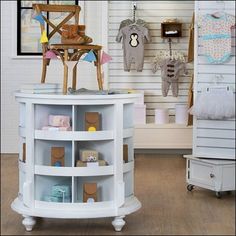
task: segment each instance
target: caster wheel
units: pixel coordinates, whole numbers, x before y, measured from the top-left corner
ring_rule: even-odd
[[[189,184],[188,186],[187,184],[187,189],[188,191],[192,191],[194,187],[194,185]]]
[[[221,192],[217,192],[215,193],[217,198],[221,198],[222,194],[221,196]]]

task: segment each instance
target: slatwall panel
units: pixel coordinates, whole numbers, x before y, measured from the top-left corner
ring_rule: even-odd
[[[193,155],[197,157],[217,158],[230,159],[235,159],[235,119],[231,120],[194,120],[194,142]],[[196,42],[195,52],[197,56],[195,59],[195,85],[194,83],[195,94],[200,93],[202,89],[213,84],[214,82],[215,75],[222,74],[224,79],[220,83],[220,85],[229,85],[235,89],[235,28],[232,33],[232,55],[229,61],[220,65],[216,65],[208,64],[203,54],[201,41],[197,26],[195,26],[196,39],[197,43]],[[235,15],[235,1],[198,1],[195,6],[196,18],[195,22],[197,23],[198,16],[203,14],[216,12],[225,9],[225,12]]]
[[[193,64],[188,64],[189,75],[185,77],[180,77],[179,82],[179,95],[177,98],[173,97],[170,90],[168,97],[163,97],[161,90],[161,81],[160,70],[155,74],[152,73],[150,63],[158,52],[161,50],[168,50],[169,46],[167,41],[164,43],[161,37],[161,22],[169,18],[176,18],[183,23],[183,37],[181,38],[179,43],[174,43],[172,46],[173,50],[178,50],[184,52],[187,56],[189,28],[194,8],[194,1],[137,1],[136,19],[144,19],[148,24],[152,41],[151,43],[145,45],[145,51],[144,68],[142,72],[136,72],[132,65],[133,70],[129,72],[124,72],[123,67],[123,58],[122,43],[117,43],[115,40],[119,27],[121,21],[127,19],[132,19],[132,1],[109,1],[109,29],[108,34],[109,52],[113,59],[109,65],[109,87],[117,89],[125,89],[144,90],[145,94],[145,103],[147,106],[147,123],[154,123],[154,112],[155,108],[168,108],[171,116],[171,120],[174,120],[175,109],[175,104],[186,103],[191,75],[193,72]]]

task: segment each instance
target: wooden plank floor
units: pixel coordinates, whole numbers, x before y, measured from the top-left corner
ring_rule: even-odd
[[[10,204],[17,195],[18,187],[17,157],[3,155],[1,159],[1,235],[112,235],[110,234],[119,235],[235,235],[235,191],[231,194],[224,194],[222,199],[216,199],[214,192],[198,188],[192,192],[186,191],[185,174],[185,160],[181,156],[161,155],[145,155],[138,154],[135,160],[135,191],[136,195],[142,204],[142,208],[137,212],[126,217],[126,224],[121,233],[116,233],[111,224],[112,218],[81,220],[39,219],[34,229],[31,233],[26,233],[21,223],[22,217],[10,209]]]

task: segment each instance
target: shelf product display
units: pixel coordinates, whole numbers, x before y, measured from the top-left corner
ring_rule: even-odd
[[[20,124],[19,130],[20,140],[19,171],[19,191],[18,196],[12,203],[11,208],[24,217],[23,223],[27,231],[31,231],[36,222],[35,217],[75,219],[107,217],[115,217],[112,223],[116,231],[120,231],[125,224],[124,217],[140,208],[141,204],[134,194],[134,183],[133,179],[134,171],[133,135],[134,131],[134,104],[139,95],[135,94],[103,95],[83,95],[31,94],[16,92],[16,99],[20,104]],[[42,126],[49,126],[48,118],[51,114],[70,117],[72,126],[70,131],[48,130],[42,130]],[[99,125],[94,132],[85,131],[86,123],[86,113],[99,114]],[[25,150],[23,155],[22,144],[25,143]],[[25,162],[22,161],[25,155]]]

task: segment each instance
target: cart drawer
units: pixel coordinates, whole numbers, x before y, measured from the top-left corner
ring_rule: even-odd
[[[214,180],[215,179],[214,168],[212,165],[200,162],[201,161],[197,161],[191,160],[190,163],[190,169],[189,178],[193,181],[206,185],[212,186],[213,187],[215,185]]]

